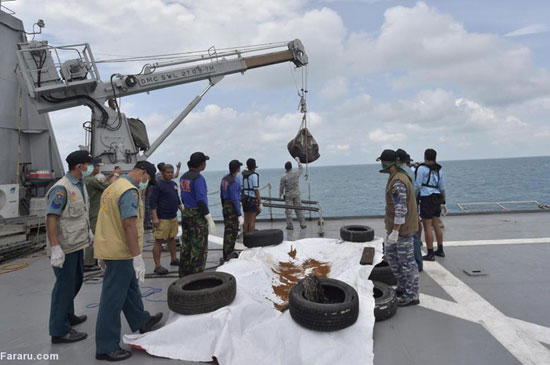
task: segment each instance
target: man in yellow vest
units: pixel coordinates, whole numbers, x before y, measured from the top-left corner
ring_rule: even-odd
[[[399,297],[398,305],[402,307],[419,304],[419,274],[414,255],[414,242],[413,235],[418,229],[418,218],[417,207],[412,180],[400,166],[397,153],[392,150],[384,150],[377,160],[381,162],[382,168],[381,173],[390,173],[386,187],[385,196],[386,205],[385,210],[385,224],[387,235],[385,242],[385,256],[398,283],[397,292]]]
[[[47,249],[56,279],[52,292],[49,325],[49,330],[52,343],[69,343],[83,340],[87,337],[87,333],[75,331],[72,327],[81,323],[87,319],[86,315],[78,316],[74,315],[74,299],[82,286],[83,278],[83,250],[90,245],[91,240],[88,216],[89,205],[83,178],[89,175],[93,169],[91,156],[86,150],[72,152],[66,159],[69,169],[68,173],[49,189],[47,196],[48,203],[46,218],[47,242]]]
[[[145,266],[142,256],[143,240],[143,223],[144,209],[141,194],[149,184],[156,185],[154,165],[146,161],[139,161],[127,175],[123,175],[107,188],[102,195],[95,235],[94,253],[100,267],[105,270],[96,327],[96,360],[120,361],[131,357],[131,352],[121,349],[119,345],[121,328],[120,313],[123,312],[132,331],[148,332],[162,319],[162,312],[152,316],[145,310],[137,280],[144,282]]]

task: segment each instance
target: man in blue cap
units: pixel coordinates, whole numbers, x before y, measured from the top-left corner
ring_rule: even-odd
[[[82,323],[88,318],[84,315],[76,316],[74,312],[74,299],[82,286],[83,278],[83,250],[91,244],[91,234],[88,213],[89,208],[88,197],[84,184],[84,177],[89,176],[93,170],[92,157],[88,151],[81,150],[70,153],[66,159],[70,171],[52,186],[46,194],[48,203],[46,219],[47,241],[47,249],[56,279],[52,292],[49,325],[49,330],[52,343],[69,343],[84,340],[88,335],[83,332],[78,332],[71,327]]]

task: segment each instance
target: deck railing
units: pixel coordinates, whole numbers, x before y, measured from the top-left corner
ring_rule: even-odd
[[[473,211],[467,207],[495,207],[499,210],[506,211],[511,211],[515,210],[514,206],[522,205],[523,206],[529,205],[533,205],[542,210],[550,209],[550,205],[546,205],[538,201],[506,201],[502,202],[482,202],[460,203],[456,205],[464,212],[468,213]]]

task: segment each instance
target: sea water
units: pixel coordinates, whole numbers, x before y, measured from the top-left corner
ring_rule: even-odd
[[[440,161],[445,177],[448,212],[463,212],[457,204],[478,202],[535,201],[550,205],[550,157],[530,157],[522,158],[451,161]],[[380,164],[331,166],[315,166],[314,162],[309,166],[307,181],[305,167],[301,180],[301,199],[306,200],[310,199],[319,202],[324,217],[378,215],[384,213],[384,193],[388,175],[380,173]],[[203,172],[208,184],[210,210],[215,218],[222,218],[219,192],[220,179],[228,172],[220,171],[211,171],[207,169]],[[285,169],[259,169],[261,196],[269,197],[271,185],[271,197],[278,197],[280,180]],[[469,211],[488,210],[503,210],[498,205],[473,206],[464,205]],[[511,209],[534,209],[538,207],[534,204],[503,205]],[[273,209],[274,218],[284,217],[284,209]],[[260,217],[264,218],[269,217],[269,211],[266,207]],[[293,162],[294,169],[297,164]],[[261,166],[261,161],[256,162]],[[316,218],[316,213],[311,214]]]

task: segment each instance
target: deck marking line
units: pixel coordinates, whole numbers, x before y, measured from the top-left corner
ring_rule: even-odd
[[[474,313],[467,307],[457,303],[425,294],[420,294],[420,306],[428,309],[475,323],[478,323],[478,318],[475,312]],[[538,341],[550,344],[550,328],[515,318],[509,317],[516,325],[529,334]]]
[[[509,239],[487,240],[475,240],[453,241],[444,241],[444,247],[453,246],[469,246],[492,245],[498,245],[521,244],[546,244],[550,243],[550,238],[520,238],[516,239]]]
[[[484,326],[488,332],[522,363],[532,365],[543,364],[550,364],[550,351],[535,338],[530,331],[525,331],[526,327],[533,328],[532,326],[518,325],[516,320],[509,318],[437,262],[425,262],[424,270],[458,303],[457,307],[446,304],[441,308],[447,310],[453,309],[457,315],[466,317],[468,313],[474,321]],[[427,305],[441,303],[434,299],[427,299]]]

